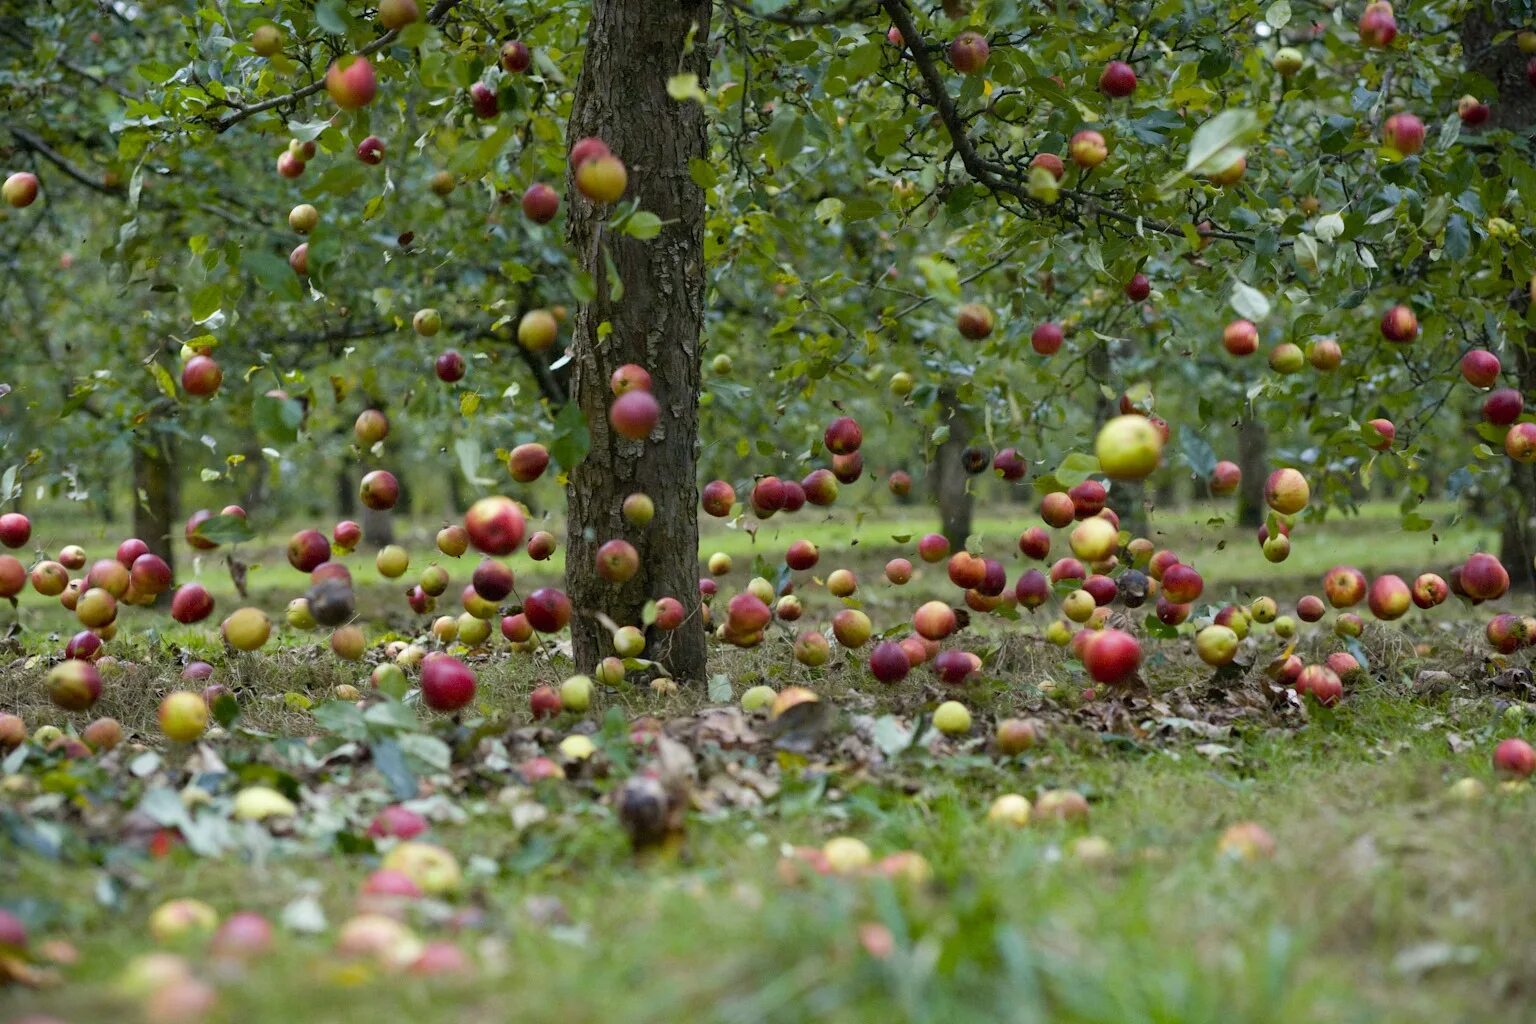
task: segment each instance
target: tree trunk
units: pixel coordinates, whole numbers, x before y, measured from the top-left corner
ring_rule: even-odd
[[[1506,129],[1529,137],[1536,128],[1536,95],[1526,79],[1527,55],[1521,52],[1513,35],[1495,46],[1491,41],[1499,32],[1527,27],[1522,23],[1506,23],[1491,16],[1482,5],[1472,5],[1461,25],[1461,39],[1468,69],[1495,84],[1499,94],[1492,101],[1488,128]],[[1500,559],[1509,571],[1513,586],[1536,590],[1536,572],[1531,561],[1536,552],[1536,536],[1530,523],[1536,508],[1536,476],[1531,467],[1509,460],[1509,489],[1497,500],[1504,510],[1500,542]],[[1519,345],[1511,346],[1511,363],[1520,390],[1529,396],[1536,387],[1536,334],[1527,332]],[[1512,282],[1512,304],[1523,316],[1530,301],[1527,282]]]
[[[173,571],[175,567],[173,538],[180,524],[179,483],[175,467],[175,438],[171,433],[154,430],[152,424],[144,435],[136,439],[133,448],[133,534],[145,543],[152,552],[163,558]],[[171,598],[169,589],[161,597],[164,604]]]
[[[1268,474],[1267,457],[1267,433],[1261,420],[1250,414],[1240,422],[1238,430],[1238,462],[1241,472],[1241,480],[1238,493],[1238,525],[1256,528],[1263,523],[1266,515],[1266,505],[1264,497],[1264,484]]]
[[[658,236],[645,242],[607,229],[612,210],[583,199],[569,178],[568,237],[579,266],[591,276],[596,295],[574,314],[571,396],[583,411],[590,433],[590,450],[569,475],[566,585],[575,612],[571,625],[575,662],[585,672],[612,651],[608,632],[595,615],[602,611],[621,625],[640,624],[645,603],[661,596],[677,597],[690,612],[683,626],[666,634],[650,629],[648,652],[679,680],[702,681],[706,674],[705,630],[699,615],[697,490],[696,479],[700,353],[705,268],[703,256],[704,194],[690,177],[689,161],[707,156],[707,122],[700,104],[672,100],[666,86],[673,74],[692,73],[707,81],[711,0],[593,0],[584,61],[569,120],[568,139],[600,137],[628,168],[627,200],[662,218]],[[625,362],[647,367],[662,414],[649,438],[637,442],[620,437],[608,424],[610,373]],[[639,552],[639,572],[621,585],[597,576],[594,557],[598,546],[617,537],[627,539]],[[645,529],[628,528],[620,514],[622,499],[636,491],[648,494],[655,504],[655,520]]]
[[[962,454],[970,441],[971,431],[967,413],[951,388],[941,388],[938,395],[940,421],[949,427],[948,437],[938,446],[928,472],[932,495],[940,510],[941,530],[954,552],[964,549],[971,531],[974,499],[968,487],[968,475],[964,468]]]

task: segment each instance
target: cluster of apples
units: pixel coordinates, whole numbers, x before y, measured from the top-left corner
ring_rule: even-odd
[[[423,978],[467,978],[478,971],[474,962],[457,943],[444,938],[424,939],[411,921],[429,917],[416,911],[427,899],[441,901],[453,897],[462,887],[462,872],[454,855],[443,847],[416,838],[428,827],[421,815],[400,806],[383,810],[370,829],[370,837],[385,850],[380,866],[362,883],[355,902],[355,912],[336,929],[334,948],[341,970],[352,964]],[[165,949],[136,956],[127,963],[115,986],[118,993],[139,1003],[147,1021],[198,1021],[219,1011],[219,985],[238,981],[275,950],[280,937],[272,922],[258,911],[240,910],[225,917],[203,899],[179,897],[162,902],[149,914],[145,927],[151,939]],[[267,822],[292,817],[295,807],[274,792],[249,789],[236,796],[235,815],[238,819]],[[430,921],[431,926],[453,930],[476,924],[481,912],[466,907]],[[6,938],[5,926],[14,919],[0,911],[0,940]],[[191,951],[200,950],[206,963],[193,962]],[[22,929],[19,944],[24,949],[26,937]]]

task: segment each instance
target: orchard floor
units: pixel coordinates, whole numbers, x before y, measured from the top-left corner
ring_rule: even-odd
[[[1489,765],[1496,741],[1534,730],[1491,680],[1504,666],[1474,655],[1474,623],[1445,622],[1426,662],[1395,629],[1371,625],[1360,647],[1372,667],[1335,710],[1302,707],[1251,672],[1213,681],[1174,640],[1149,665],[1150,692],[1081,699],[1079,678],[1057,650],[1025,636],[998,639],[987,678],[960,693],[977,718],[970,738],[936,737],[926,716],[943,693],[924,672],[888,689],[842,663],[820,673],[793,665],[783,639],[752,652],[719,651],[711,691],[658,694],[643,686],[603,694],[591,713],[530,726],[525,697],[541,673],[504,655],[478,666],[484,715],[416,730],[405,715],[381,732],[324,703],[331,688],[359,673],[289,637],[275,654],[212,659],[243,705],[230,733],[194,749],[166,749],[154,739],[153,712],[179,669],[168,654],[191,638],[172,630],[132,638],[96,712],[122,720],[131,743],[100,759],[66,762],[35,752],[9,763],[0,806],[0,903],[29,922],[35,950],[65,939],[79,956],[71,965],[39,963],[44,987],[0,989],[0,1021],[44,1010],[73,1023],[136,1019],[145,999],[122,991],[124,965],[157,946],[145,932],[149,912],[170,897],[201,897],[223,914],[247,908],[281,922],[274,952],[244,969],[212,961],[200,940],[173,945],[219,993],[213,1020],[242,1024],[408,1020],[419,1022],[882,1021],[1200,1022],[1475,1021],[1521,1019],[1536,996],[1535,793],[1500,790]],[[365,751],[385,734],[430,764],[433,734],[454,748],[452,770],[419,772],[429,837],[458,855],[466,883],[452,898],[422,903],[410,919],[420,936],[456,942],[476,965],[468,977],[423,980],[339,956],[335,940],[379,854],[365,829],[391,788]],[[629,742],[630,721],[655,714],[694,761],[693,810],[680,849],[635,857],[615,816],[611,794],[648,756]],[[915,850],[932,866],[929,882],[817,875],[789,854],[841,834],[859,837],[877,857]],[[732,703],[751,682],[810,684],[836,712],[774,738],[763,716],[741,716]],[[173,820],[192,767],[213,799],[196,812],[196,832],[218,855],[146,854],[147,830],[124,815],[137,806]],[[1092,802],[1087,824],[996,825],[986,815],[996,795],[1073,788]],[[599,753],[564,779],[523,785],[516,766],[573,731],[593,731]],[[0,709],[19,710],[32,726],[66,718],[39,701],[39,670],[24,651],[0,671]],[[228,820],[232,792],[259,782],[298,799],[299,818],[273,827]],[[1045,740],[1012,759],[990,750],[991,722],[1007,714],[1038,718]],[[1217,849],[1222,831],[1237,821],[1260,822],[1277,842],[1273,857],[1248,860]],[[1488,785],[1480,800],[1453,799],[1447,788],[1468,775]],[[1108,841],[1106,860],[1081,857],[1085,835]],[[1313,658],[1338,642],[1313,635],[1302,647]],[[1427,663],[1451,672],[1426,689]]]

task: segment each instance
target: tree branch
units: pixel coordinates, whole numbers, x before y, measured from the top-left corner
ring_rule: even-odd
[[[79,184],[98,192],[116,197],[126,197],[126,190],[121,187],[115,187],[107,185],[83,171],[51,147],[45,140],[28,130],[10,125],[9,131],[23,146],[35,152],[54,165]]]
[[[906,0],[879,0],[899,32],[924,83],[957,155],[972,178],[990,190],[1011,196],[1024,207],[1038,213],[1046,210],[1045,205],[1031,196],[1021,176],[1006,165],[986,160],[976,149],[966,130],[965,123],[947,90],[944,76],[933,59],[933,50],[918,33]],[[1142,230],[1174,237],[1184,237],[1183,228],[1104,207],[1094,195],[1076,190],[1063,190],[1062,194],[1071,198],[1092,216],[1137,226]],[[1253,240],[1250,236],[1213,229],[1205,236],[1251,246]]]
[[[210,124],[216,133],[222,133],[242,121],[257,114],[296,102],[321,91],[326,85],[322,77],[294,91],[251,105],[234,105],[234,113],[215,120]],[[435,25],[440,24],[461,0],[438,0],[426,15],[426,22]],[[357,51],[360,55],[369,56],[386,48],[399,37],[399,30],[392,29]]]
[[[755,20],[791,27],[813,27],[862,16],[860,9],[864,4],[864,0],[848,0],[835,10],[814,14],[801,14],[806,5],[799,2],[790,8],[772,13],[763,13],[754,9],[748,0],[725,0],[729,6]],[[869,10],[872,14],[874,9],[871,4]]]

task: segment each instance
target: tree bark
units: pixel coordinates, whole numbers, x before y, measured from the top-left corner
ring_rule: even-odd
[[[1264,484],[1268,474],[1267,457],[1267,433],[1263,424],[1256,416],[1249,414],[1240,422],[1238,430],[1238,462],[1241,472],[1237,510],[1239,526],[1257,527],[1263,523],[1266,515],[1266,505],[1264,497]]]
[[[167,432],[154,430],[152,425],[133,444],[133,534],[145,543],[151,551],[165,560],[174,573],[175,563],[173,538],[180,523],[180,501],[179,480],[175,467],[175,437]],[[162,596],[167,603],[171,594],[168,590]]]
[[[952,389],[941,388],[938,395],[940,422],[949,426],[949,434],[936,450],[928,474],[931,492],[940,512],[941,530],[953,551],[964,550],[972,527],[974,499],[968,487],[968,475],[964,468],[962,454],[970,442],[971,430],[967,412]]]
[[[621,625],[640,625],[646,602],[667,595],[680,600],[689,613],[683,626],[667,634],[650,629],[647,652],[677,679],[699,681],[706,677],[705,631],[698,613],[697,432],[704,280],[704,193],[690,178],[689,161],[707,157],[707,122],[700,104],[672,100],[666,86],[672,75],[690,72],[707,81],[711,0],[593,0],[584,61],[567,130],[570,143],[587,136],[600,137],[628,168],[626,200],[662,218],[658,236],[645,242],[608,229],[613,211],[582,198],[569,176],[568,238],[579,265],[591,276],[596,296],[575,312],[570,394],[584,414],[590,433],[590,449],[569,475],[566,582],[574,613],[571,625],[575,662],[585,672],[612,651],[609,633],[595,615],[602,611]],[[647,440],[631,441],[613,431],[607,419],[611,371],[628,362],[648,368],[662,416]],[[595,555],[598,546],[616,537],[628,540],[639,552],[640,570],[624,584],[610,583],[596,574]],[[619,512],[624,497],[639,490],[655,502],[655,520],[645,529],[628,528]],[[615,270],[623,295],[616,295],[609,267]]]

